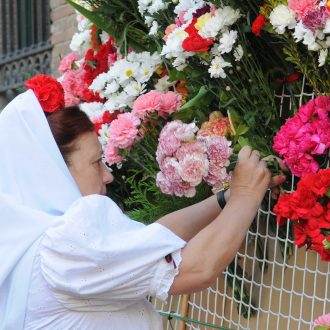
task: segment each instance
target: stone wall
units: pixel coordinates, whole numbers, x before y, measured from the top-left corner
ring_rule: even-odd
[[[69,46],[73,35],[76,31],[76,17],[74,9],[63,0],[50,0],[51,14],[51,19],[52,23],[51,28],[51,40],[53,47],[51,68],[52,70],[52,76],[56,77],[60,75],[57,70],[61,59],[70,52]]]

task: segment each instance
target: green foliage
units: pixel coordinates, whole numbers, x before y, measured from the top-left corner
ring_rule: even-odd
[[[127,170],[127,175],[125,182],[129,192],[128,198],[124,199],[124,205],[127,212],[130,217],[138,221],[148,224],[155,221],[166,214],[196,203],[206,198],[212,194],[210,187],[205,184],[198,186],[197,193],[193,198],[181,198],[164,194],[156,185],[156,175],[159,170],[158,165],[155,160],[155,154],[157,146],[157,132],[161,128],[153,128],[156,130],[145,135],[144,139],[140,142],[138,146],[133,147],[129,155],[129,167]]]
[[[71,5],[83,15],[86,17],[98,27],[108,33],[116,39],[116,42],[124,55],[130,46],[137,51],[150,50],[156,51],[157,45],[148,36],[147,28],[137,9],[137,0],[85,0],[86,3],[92,7],[92,10],[88,10],[78,4],[73,0],[67,0]]]

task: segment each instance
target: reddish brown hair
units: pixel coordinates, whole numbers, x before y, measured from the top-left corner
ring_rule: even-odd
[[[52,113],[46,114],[47,118],[50,128],[55,140],[66,163],[68,164],[69,155],[75,150],[75,146],[74,141],[80,136],[85,133],[94,131],[94,126],[86,114],[82,111],[76,106],[72,107],[68,107]]]

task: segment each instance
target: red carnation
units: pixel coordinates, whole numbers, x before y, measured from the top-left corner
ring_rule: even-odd
[[[267,21],[266,17],[262,14],[259,14],[254,21],[252,25],[252,33],[256,35],[256,36],[260,36],[261,31],[263,27],[264,27],[267,22]]]
[[[297,186],[297,190],[289,194],[282,195],[275,206],[274,211],[277,215],[277,220],[280,225],[285,223],[285,220],[289,218],[293,223],[295,243],[299,247],[306,246],[307,249],[311,249],[320,254],[322,260],[330,261],[330,235],[328,235],[330,227],[330,168],[302,177]]]
[[[34,77],[30,79],[25,82],[25,86],[33,91],[37,98],[44,112],[51,113],[64,108],[65,107],[64,92],[62,85],[55,79],[49,76],[43,74],[39,74]]]
[[[192,22],[185,30],[189,35],[184,41],[183,40],[182,46],[185,51],[194,52],[204,52],[208,51],[209,47],[215,42],[211,39],[206,39],[202,37],[198,34],[198,30],[195,27],[196,21],[197,23],[197,18],[194,18]]]

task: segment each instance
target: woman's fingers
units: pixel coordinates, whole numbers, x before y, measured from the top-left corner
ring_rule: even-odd
[[[277,186],[285,182],[286,178],[286,176],[282,175],[278,175],[273,177],[272,177],[270,182],[270,186],[268,187],[272,188]]]
[[[246,145],[245,147],[244,145],[238,154],[238,161],[243,161],[248,159],[251,155],[252,149],[248,146]]]

